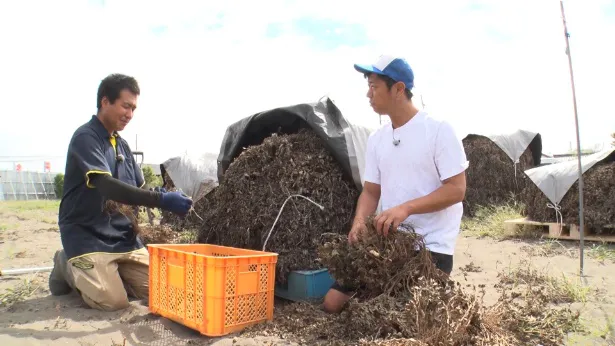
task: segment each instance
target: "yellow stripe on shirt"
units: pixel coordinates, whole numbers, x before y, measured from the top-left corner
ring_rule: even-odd
[[[95,186],[90,183],[90,179],[89,175],[92,174],[105,174],[111,176],[113,175],[109,172],[97,170],[90,170],[92,171],[88,171],[85,176],[86,178],[86,186],[89,188],[95,188]]]

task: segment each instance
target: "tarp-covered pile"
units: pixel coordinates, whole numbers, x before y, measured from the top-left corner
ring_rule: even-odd
[[[275,109],[246,118],[228,127],[221,149],[218,176],[220,185],[194,205],[196,212],[204,221],[197,220],[193,215],[189,219],[201,225],[197,242],[253,249],[270,251],[279,253],[276,277],[277,281],[283,283],[289,271],[316,269],[322,267],[316,260],[316,251],[322,233],[348,234],[361,184],[361,176],[364,147],[371,131],[349,124],[329,98],[320,102]],[[288,199],[292,195],[305,196]],[[325,207],[320,208],[311,201]]]
[[[520,194],[529,181],[523,171],[539,165],[542,152],[542,142],[540,134],[523,130],[519,130],[511,134],[483,136],[484,135],[470,134],[462,140],[469,163],[469,167],[467,171],[467,188],[464,203],[464,215],[473,216],[476,210],[481,206],[498,205],[506,202]]]
[[[526,205],[528,218],[535,221],[544,222],[561,222],[568,224],[579,225],[578,164],[577,159],[531,169],[525,172],[534,183],[529,185],[523,193],[523,201]],[[595,233],[601,233],[605,226],[615,225],[615,148],[610,148],[594,154],[581,157],[584,188],[584,214],[585,226],[593,228]]]

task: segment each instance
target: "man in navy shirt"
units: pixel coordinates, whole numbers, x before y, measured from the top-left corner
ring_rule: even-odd
[[[142,300],[148,297],[148,278],[149,254],[134,230],[130,218],[113,208],[108,208],[110,200],[124,205],[155,207],[185,215],[192,207],[192,200],[179,192],[158,192],[141,189],[145,184],[142,172],[136,163],[128,144],[117,132],[123,130],[133,117],[140,91],[137,81],[131,77],[119,74],[111,74],[100,83],[97,96],[97,114],[75,131],[68,147],[63,194],[59,212],[59,224],[63,249],[57,251],[54,257],[54,268],[49,279],[50,292],[54,295],[64,295],[76,290],[90,307],[107,311],[122,309],[128,306],[128,295]]]

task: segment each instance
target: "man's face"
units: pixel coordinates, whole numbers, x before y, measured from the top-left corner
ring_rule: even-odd
[[[121,91],[119,96],[114,103],[110,103],[106,97],[102,99],[102,112],[106,120],[106,123],[111,125],[114,131],[122,131],[128,124],[132,118],[137,105],[137,96],[128,90],[125,89]]]
[[[373,109],[377,114],[382,115],[388,114],[388,112],[393,101],[392,90],[389,90],[385,82],[381,79],[375,74],[371,74],[367,79],[368,83],[368,91],[366,96],[369,98],[370,104]]]

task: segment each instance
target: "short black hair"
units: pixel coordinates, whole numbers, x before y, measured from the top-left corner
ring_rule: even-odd
[[[140,88],[135,78],[121,74],[111,74],[102,80],[99,86],[97,94],[97,109],[100,110],[102,105],[102,99],[106,96],[110,103],[114,103],[119,96],[122,90],[127,89],[132,93],[136,95],[140,95]]]
[[[388,90],[391,90],[392,86],[398,82],[388,76],[377,74],[375,74],[377,77],[384,81],[387,86]],[[411,100],[413,96],[411,90],[406,87],[405,89],[405,93],[408,100]],[[365,78],[367,78],[372,74],[368,72],[364,74]]]

